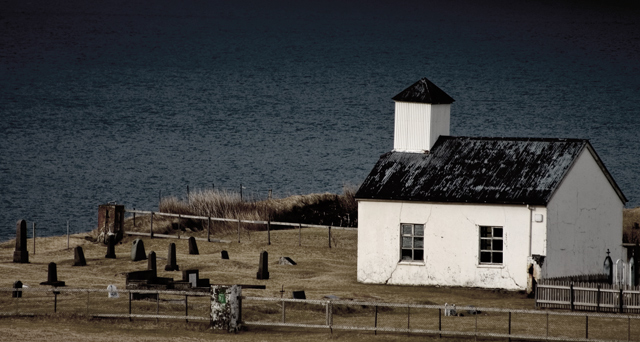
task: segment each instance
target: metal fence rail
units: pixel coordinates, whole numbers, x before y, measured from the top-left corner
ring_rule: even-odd
[[[135,223],[135,214],[143,214],[150,215],[150,222],[149,233],[133,232],[125,232],[125,234],[132,235],[155,237],[175,238],[180,239],[189,237],[185,237],[157,234],[153,232],[153,219],[154,215],[158,216],[173,217],[180,219],[191,219],[207,221],[207,238],[197,238],[195,239],[211,242],[222,242],[227,243],[232,242],[227,240],[211,239],[211,223],[216,221],[220,222],[237,223],[238,242],[240,242],[240,230],[241,224],[258,224],[267,226],[267,234],[268,244],[271,244],[270,235],[271,225],[286,226],[299,229],[299,243],[301,246],[301,235],[302,228],[322,228],[328,230],[328,247],[331,248],[332,239],[331,230],[336,230],[357,231],[357,227],[346,227],[327,225],[322,225],[302,223],[272,221],[250,220],[222,218],[206,216],[187,215],[159,212],[125,209],[125,212],[134,214],[134,225]]]
[[[250,326],[267,326],[309,328],[335,330],[372,331],[376,334],[382,332],[435,335],[440,336],[481,337],[532,340],[559,341],[633,341],[632,337],[638,338],[637,324],[640,319],[640,315],[597,313],[584,313],[541,310],[508,309],[465,306],[459,306],[455,309],[466,316],[450,317],[443,315],[453,307],[438,305],[367,302],[360,302],[341,300],[312,300],[254,297],[243,297],[243,313],[252,309],[248,302],[269,302],[279,304],[281,319],[259,320],[245,320],[244,324]],[[362,322],[367,318],[357,314],[346,314],[334,313],[337,306],[352,306],[373,308],[367,324],[355,324],[356,319]],[[304,307],[289,308],[296,304],[323,306],[325,317],[307,318],[300,319],[303,310],[314,311],[312,308]],[[603,335],[604,328],[611,321],[617,322],[617,333]],[[353,324],[334,324],[334,319],[339,316],[350,317]],[[379,315],[384,312],[386,321],[395,326],[383,325]],[[291,317],[287,318],[286,310],[297,310]],[[417,327],[411,327],[411,323],[418,319],[422,318]],[[402,312],[390,312],[389,309],[402,310]],[[432,321],[429,328],[425,318]],[[479,326],[479,318],[482,322]]]
[[[189,303],[188,297],[210,297],[211,293],[205,292],[158,290],[131,290],[125,289],[117,291],[118,295],[126,298],[113,299],[95,298],[91,299],[91,294],[112,292],[105,289],[80,289],[57,287],[50,288],[0,288],[0,293],[5,292],[9,293],[11,303],[7,304],[6,296],[0,300],[2,310],[0,316],[35,316],[45,314],[49,312],[58,313],[59,296],[66,295],[77,295],[72,298],[64,298],[68,302],[73,302],[65,312],[97,318],[126,318],[131,319],[136,318],[157,319],[183,319],[189,321],[211,321],[209,299],[207,299],[206,311],[201,309],[206,305],[199,305],[199,311],[205,315],[189,315],[189,307],[194,307],[194,303]],[[132,294],[146,294],[155,296],[155,303],[146,300],[147,311],[155,311],[155,314],[133,313]],[[159,314],[160,308],[160,295],[185,297],[184,299],[174,300],[163,300],[170,304],[175,303],[184,308],[184,315],[175,314],[177,308],[162,309],[173,312],[168,314]],[[97,312],[97,307],[103,310],[123,311],[122,305],[127,313],[111,313]],[[52,300],[53,306],[48,308],[43,305]]]

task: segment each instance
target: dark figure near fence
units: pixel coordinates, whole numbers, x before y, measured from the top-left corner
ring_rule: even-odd
[[[73,266],[86,266],[86,260],[81,246],[78,246],[74,248],[74,262]]]
[[[29,263],[28,253],[27,248],[27,226],[25,220],[20,220],[17,222],[16,237],[16,245],[13,258],[13,263]]]
[[[199,255],[199,253],[196,241],[194,237],[189,237],[188,244],[189,250],[189,254],[192,255]]]
[[[222,250],[221,253],[221,259],[229,259],[229,255],[227,251],[226,250]]]
[[[257,279],[261,280],[265,280],[269,279],[268,264],[268,252],[264,251],[262,251],[260,255],[260,258],[259,269],[257,273]]]
[[[115,259],[116,258],[115,249],[115,235],[109,235],[108,238],[107,251],[107,255],[106,253],[105,258],[111,258]]]
[[[170,243],[169,246],[167,261],[167,265],[165,267],[165,271],[177,271],[179,270],[179,266],[177,265],[176,256],[176,247],[175,243]]]
[[[64,286],[65,286],[65,282],[63,281],[58,281],[57,274],[57,267],[56,263],[52,262],[48,264],[48,280],[45,282],[41,282],[40,285],[49,285],[57,287]]]

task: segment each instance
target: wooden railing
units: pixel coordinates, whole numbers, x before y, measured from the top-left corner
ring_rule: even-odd
[[[536,307],[543,308],[554,308],[584,311],[631,313],[640,313],[640,286],[621,286],[599,283],[577,282],[557,280],[549,280],[543,279],[537,284],[536,293]]]

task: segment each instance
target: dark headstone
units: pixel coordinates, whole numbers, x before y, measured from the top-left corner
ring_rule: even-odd
[[[303,290],[299,291],[292,291],[293,299],[306,299],[305,291]]]
[[[78,246],[74,248],[74,262],[73,266],[86,266],[86,260],[81,246]]]
[[[23,288],[23,284],[22,282],[18,280],[19,281],[14,282],[13,288],[16,289],[21,289]],[[22,296],[22,291],[13,291],[12,293],[12,297],[15,298],[21,298]]]
[[[20,220],[17,222],[16,237],[16,245],[13,258],[13,263],[29,263],[28,253],[27,248],[27,226],[25,220]]]
[[[45,282],[41,282],[40,285],[49,285],[58,287],[59,286],[65,286],[65,282],[63,281],[58,281],[57,276],[57,267],[56,263],[52,262],[48,264],[48,280]]]
[[[144,260],[147,258],[145,252],[143,240],[139,239],[135,239],[132,243],[131,256],[131,260],[135,262],[136,261]]]
[[[107,252],[105,256],[105,258],[116,258],[115,249],[115,235],[109,235],[108,237],[107,248]]]
[[[257,279],[261,280],[265,280],[269,279],[268,264],[268,252],[264,251],[262,251],[260,255],[260,258],[259,269],[257,273]]]
[[[222,250],[221,253],[221,258],[224,259],[229,259],[229,256],[227,251],[226,250]]]
[[[167,259],[167,264],[165,267],[165,271],[177,271],[179,270],[179,266],[177,265],[176,256],[176,247],[175,243],[170,243],[169,246],[168,254]]]
[[[157,272],[156,259],[156,253],[153,251],[151,251],[148,256],[148,270],[153,270],[151,271]]]
[[[297,265],[297,263],[290,258],[288,257],[280,257],[278,264],[281,265]]]
[[[192,255],[199,255],[199,253],[196,241],[194,237],[190,237],[188,241],[189,250],[189,254]]]

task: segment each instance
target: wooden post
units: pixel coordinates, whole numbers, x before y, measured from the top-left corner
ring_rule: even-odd
[[[511,336],[510,338],[511,332],[511,311],[509,311],[508,326],[508,334],[509,336],[508,341],[511,342]]]
[[[238,243],[240,243],[240,229],[241,221],[239,217],[238,218],[238,225],[237,229],[238,239]]]
[[[207,241],[210,242],[210,236],[211,228],[210,230],[211,224],[211,218],[209,214],[208,219],[208,224],[207,228],[208,226],[207,233]]]
[[[67,220],[67,249],[69,249],[69,220]]]
[[[442,314],[441,316],[442,310],[440,307],[438,310],[439,314],[438,329],[440,332],[441,330],[441,320]],[[442,336],[440,333],[439,335],[440,339]]]
[[[574,290],[574,285],[572,281],[570,284],[570,310],[573,311],[574,311],[575,307],[574,306],[575,297]]]
[[[549,314],[547,311],[546,316],[546,337],[550,336],[549,335]]]
[[[378,306],[375,306],[375,313],[374,328],[375,328],[374,331],[374,335],[377,335],[377,324],[378,312]]]
[[[153,234],[154,236],[153,229],[153,212],[151,213],[150,224],[150,238],[153,239]]]
[[[299,223],[299,246],[301,246],[301,223]]]
[[[331,226],[329,226],[328,229],[328,236],[329,248],[331,248]]]
[[[596,297],[597,295],[596,302],[596,312],[600,312],[600,308],[601,294],[601,285],[598,285],[597,288],[597,292]]]
[[[240,201],[243,202],[243,196],[242,183],[240,183]]]
[[[161,197],[161,190],[159,190],[158,201],[158,209],[160,212]]]
[[[407,329],[410,330],[410,308],[408,305],[407,310],[408,308],[407,315]],[[408,332],[408,336],[410,334],[409,330]]]
[[[33,245],[33,253],[35,256],[36,246],[36,223],[34,222],[32,223],[32,227]]]
[[[589,338],[588,329],[588,321],[589,317],[587,314],[585,317],[585,339],[588,339]]]
[[[187,203],[190,203],[190,196],[189,185],[187,185]]]
[[[619,312],[622,313],[623,313],[624,298],[623,297],[623,289],[622,287],[619,291]]]
[[[282,304],[282,323],[285,323],[285,303],[286,303],[283,299]]]

